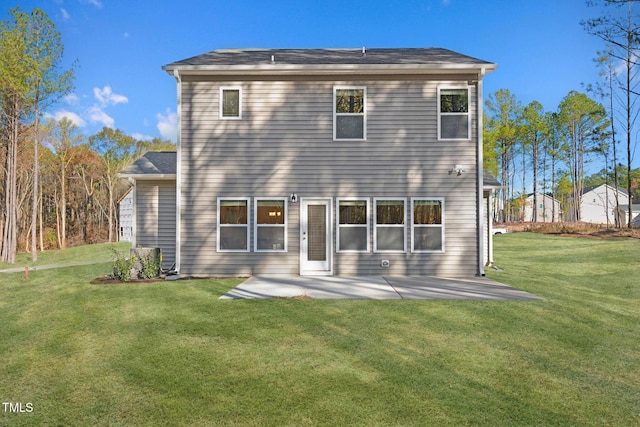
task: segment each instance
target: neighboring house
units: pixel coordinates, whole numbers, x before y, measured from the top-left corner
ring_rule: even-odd
[[[443,49],[362,49],[258,49],[214,51],[162,67],[177,81],[178,148],[175,178],[158,179],[158,171],[146,175],[138,162],[121,175],[136,181],[136,244],[148,238],[147,219],[139,218],[144,206],[162,206],[146,201],[150,197],[155,201],[164,184],[167,201],[175,190],[174,210],[143,211],[150,221],[155,214],[165,218],[167,231],[174,220],[175,243],[162,254],[175,250],[176,271],[186,275],[238,276],[262,274],[355,275],[416,275],[471,276],[485,273],[487,237],[482,164],[482,81],[497,65]]]
[[[176,261],[176,152],[149,152],[123,170],[120,175],[127,178],[135,184],[132,194],[134,206],[132,220],[133,231],[132,246],[139,247],[160,248],[162,252],[162,266],[166,269],[172,268]]]
[[[131,242],[133,234],[133,218],[134,210],[133,189],[131,186],[118,201],[117,203],[119,207],[119,241]]]
[[[632,216],[633,214],[632,221],[632,227],[640,227],[640,212],[640,204],[632,204]]]
[[[551,196],[537,192],[536,198],[534,199],[534,194],[530,193],[525,200],[524,211],[524,216],[523,220],[526,222],[561,222],[561,206],[559,201]],[[534,216],[534,200],[537,202],[537,208]]]
[[[580,209],[580,221],[589,223],[614,225],[619,223],[623,225],[627,223],[627,213],[629,202],[629,196],[627,191],[621,188],[618,189],[618,199],[619,205],[616,207],[615,188],[606,184],[602,184],[598,186],[584,187]]]

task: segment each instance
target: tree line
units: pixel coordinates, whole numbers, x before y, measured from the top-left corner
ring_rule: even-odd
[[[563,219],[574,221],[580,221],[580,205],[585,186],[608,184],[615,189],[615,206],[619,205],[619,189],[623,188],[633,200],[640,200],[640,169],[632,169],[633,156],[637,145],[638,130],[636,121],[640,112],[638,103],[640,79],[638,72],[638,61],[640,50],[640,17],[637,10],[639,0],[603,0],[587,2],[591,6],[601,7],[602,16],[580,22],[584,30],[603,41],[603,49],[595,53],[594,61],[600,72],[601,81],[585,85],[585,91],[570,91],[554,111],[546,111],[537,100],[525,106],[507,89],[501,89],[490,95],[485,103],[484,132],[484,169],[496,175],[502,184],[495,212],[495,221],[502,222],[523,220],[524,205],[527,194],[532,193],[532,218],[537,218],[538,194],[550,195],[561,202]],[[585,163],[596,160],[605,164],[601,171],[585,176]],[[634,213],[629,202],[626,226],[630,227]]]
[[[17,7],[10,10],[10,19],[0,22],[0,132],[0,175],[3,181],[0,189],[0,260],[14,263],[17,251],[30,251],[35,262],[38,250],[66,247],[70,244],[116,241],[118,215],[116,203],[128,186],[117,174],[134,160],[150,150],[175,150],[175,145],[163,140],[139,141],[117,129],[105,128],[87,139],[69,119],[41,121],[41,113],[72,91],[76,62],[67,69],[61,69],[61,63],[64,50],[54,25],[44,12],[37,8],[27,13]]]

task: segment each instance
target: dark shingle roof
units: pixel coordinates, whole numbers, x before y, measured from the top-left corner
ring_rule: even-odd
[[[599,185],[584,187],[582,193],[583,195],[601,186],[605,185],[605,184],[601,184]],[[618,188],[619,192],[625,195],[628,195],[628,193],[626,189],[619,187]],[[612,189],[613,189],[616,188],[611,185],[606,184],[607,185]]]
[[[486,172],[483,172],[483,186],[486,187],[501,187],[501,185],[497,178],[490,174]]]
[[[492,63],[441,48],[360,48],[356,49],[221,49],[168,64],[162,68],[168,71],[182,67],[219,66],[253,66],[274,64],[279,65],[421,65],[434,65],[461,64],[494,67]]]
[[[177,152],[148,152],[122,171],[119,175],[126,177],[136,175],[176,175],[177,166]]]

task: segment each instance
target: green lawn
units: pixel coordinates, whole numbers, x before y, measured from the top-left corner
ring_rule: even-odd
[[[31,272],[27,282],[18,274],[0,274],[0,399],[4,402],[32,403],[33,412],[9,413],[0,405],[0,425],[423,425],[450,426],[595,425],[627,426],[640,425],[640,240],[601,240],[554,237],[524,233],[496,236],[496,262],[504,271],[489,270],[488,276],[545,298],[540,301],[343,300],[221,300],[217,298],[241,281],[237,279],[179,281],[150,284],[90,285],[89,280],[110,272],[110,264]]]
[[[18,268],[47,265],[52,264],[67,264],[77,262],[100,261],[109,260],[114,258],[114,250],[124,253],[128,253],[131,246],[130,242],[121,242],[117,243],[108,243],[80,246],[67,249],[62,251],[58,250],[50,250],[37,253],[37,260],[34,264],[30,253],[17,253],[15,265],[5,262],[0,262],[0,270]]]

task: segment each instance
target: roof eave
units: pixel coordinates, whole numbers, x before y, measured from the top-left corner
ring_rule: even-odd
[[[126,179],[129,178],[136,180],[176,180],[176,174],[136,174],[120,173],[117,177]]]
[[[502,185],[488,184],[483,184],[483,189],[500,189],[504,187]]]
[[[309,64],[305,65],[291,64],[230,65],[178,65],[170,64],[162,67],[168,74],[173,75],[175,69],[183,75],[227,75],[231,74],[258,75],[272,74],[279,75],[337,75],[360,74],[378,74],[382,75],[403,74],[458,74],[481,73],[488,74],[496,69],[497,64],[489,63],[472,64],[467,63],[463,64],[337,64]]]

